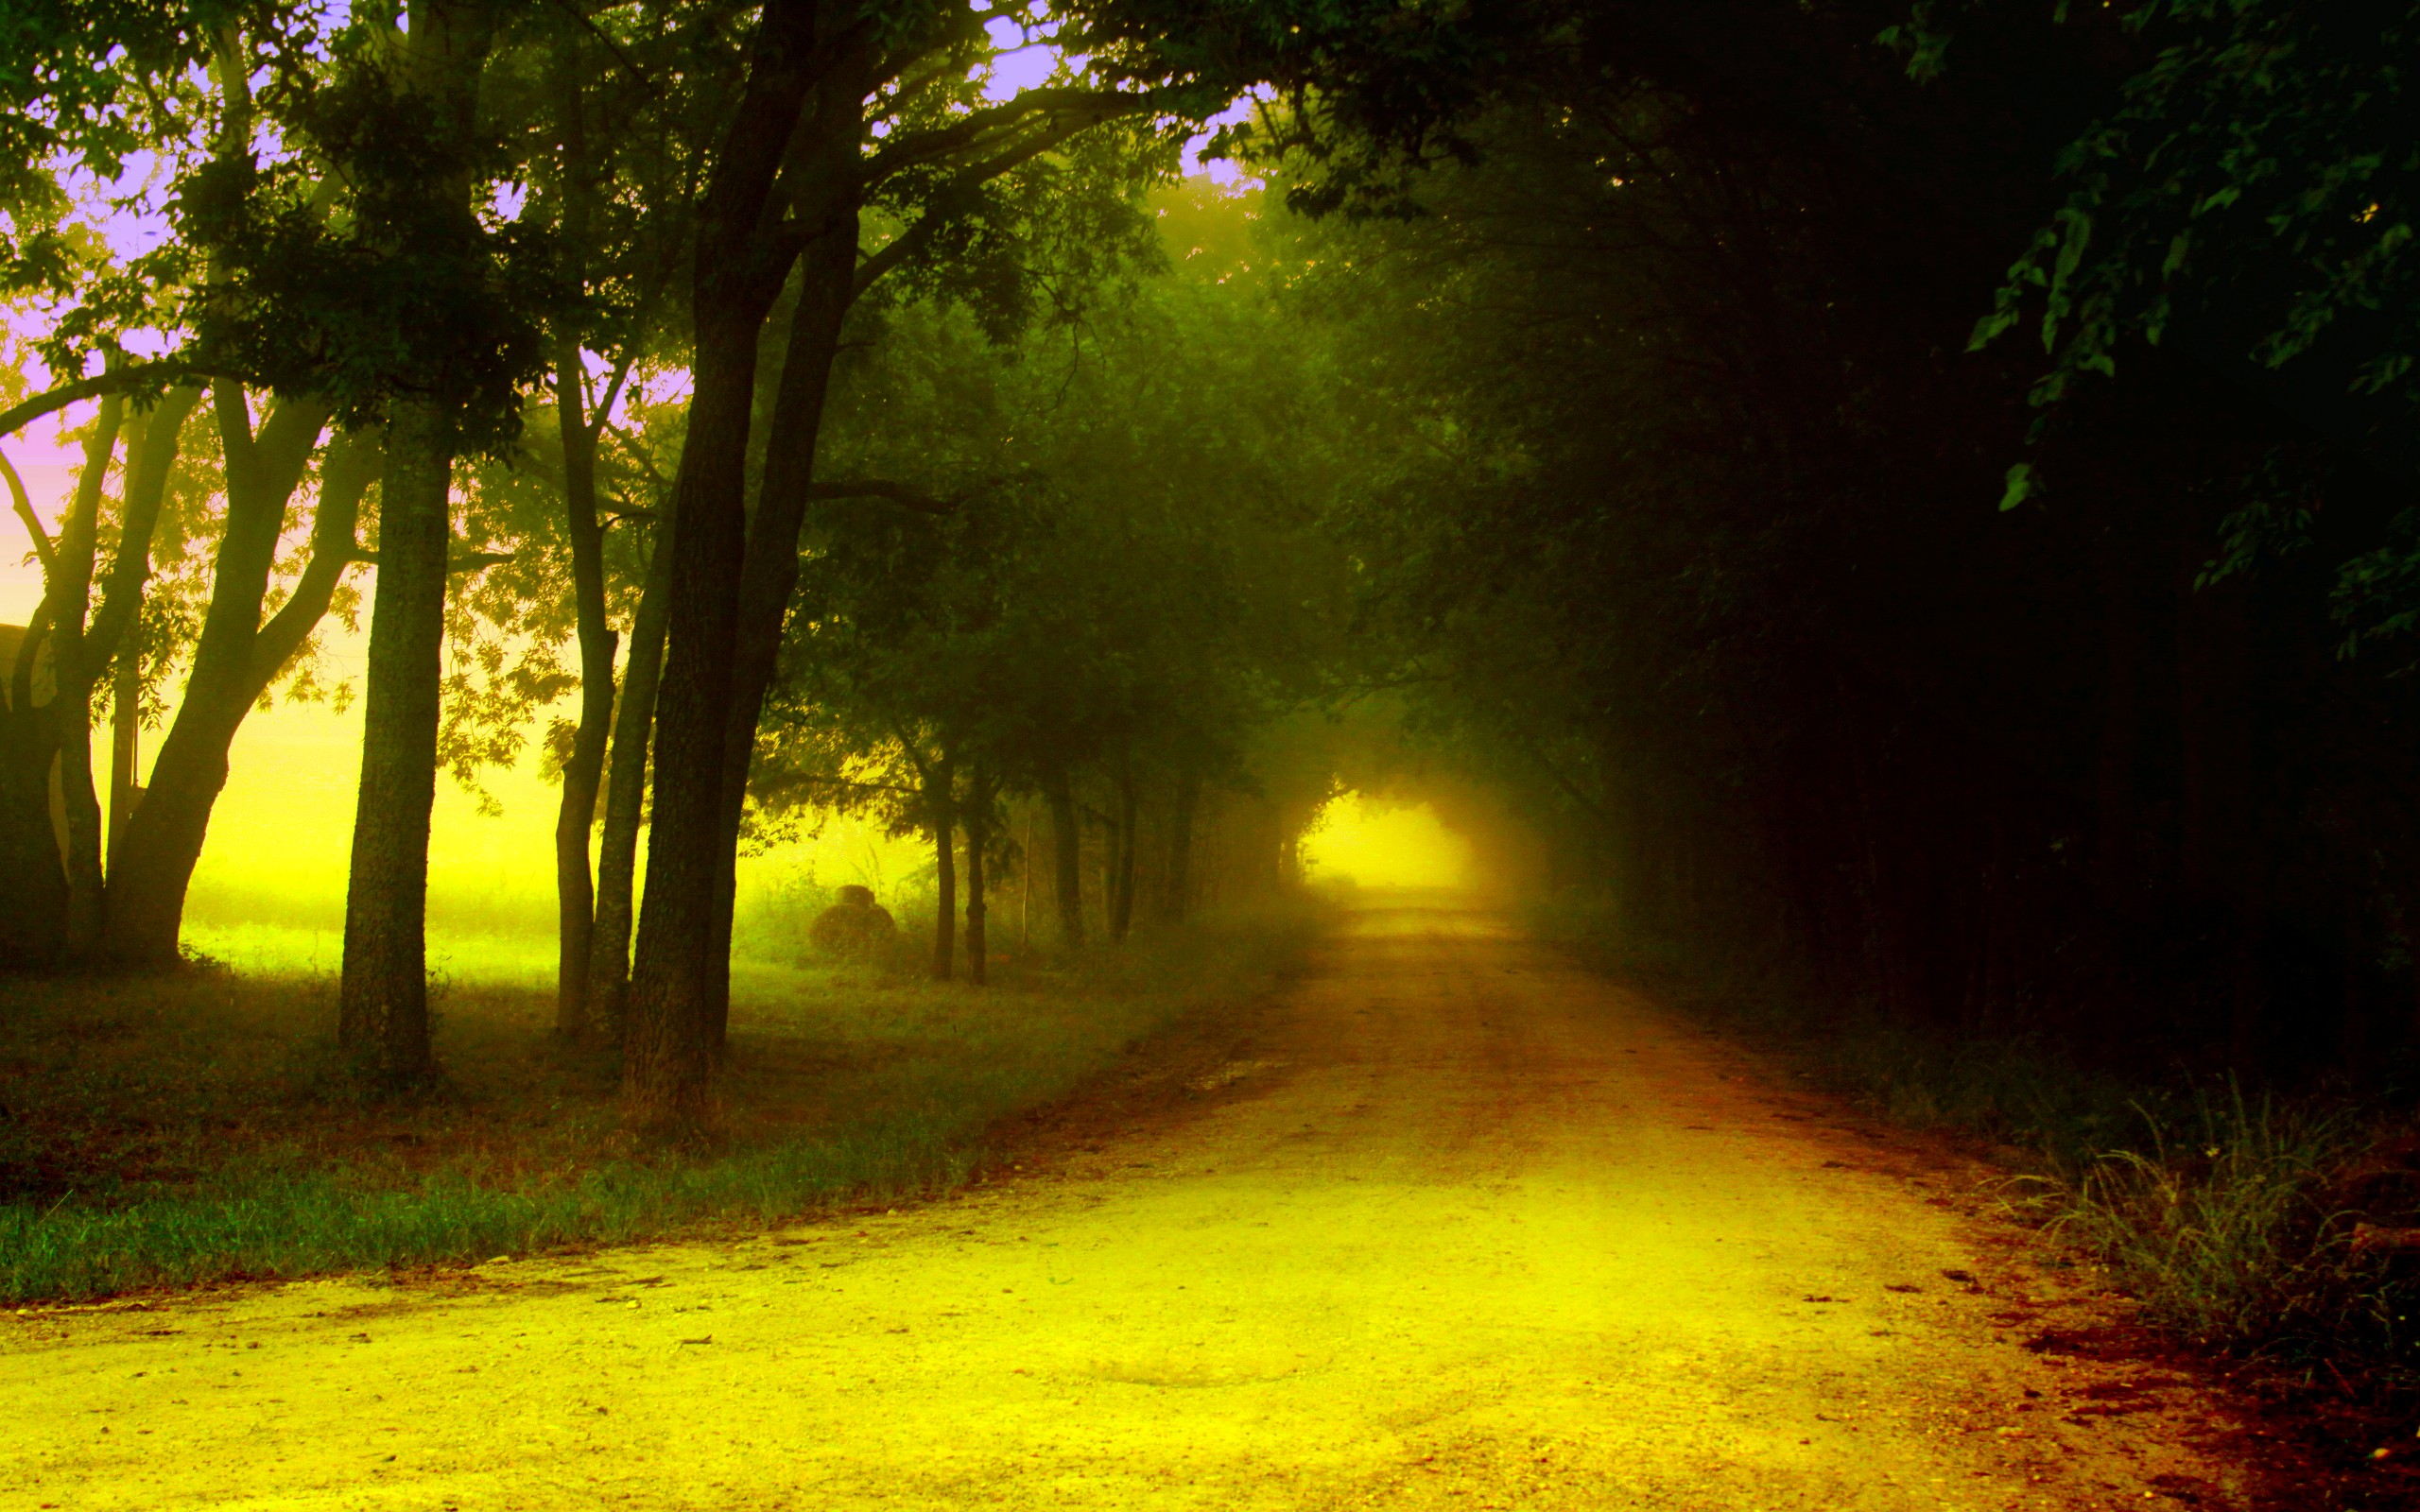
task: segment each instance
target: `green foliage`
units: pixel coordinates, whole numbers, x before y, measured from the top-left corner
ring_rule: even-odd
[[[1159,196],[1147,233],[1178,252],[1179,271],[1095,304],[1080,327],[1047,322],[1010,347],[994,344],[983,315],[908,305],[885,317],[873,353],[853,367],[829,420],[827,475],[897,477],[949,502],[943,514],[917,512],[881,496],[834,501],[815,517],[786,662],[792,673],[763,763],[759,796],[778,803],[864,800],[918,824],[915,792],[944,751],[1015,785],[1119,751],[1214,777],[1236,775],[1249,731],[1286,704],[1314,694],[1336,628],[1331,551],[1307,529],[1337,465],[1312,344],[1286,329],[1230,264],[1201,261],[1194,233],[1250,225],[1253,200],[1199,189]]]
[[[2420,210],[2420,144],[2411,133],[2411,63],[2420,47],[2420,8],[2400,0],[2310,6],[2281,0],[2153,0],[2126,9],[2123,22],[2150,60],[2123,81],[2116,106],[2066,146],[2057,161],[2066,198],[2014,266],[1969,344],[1979,350],[2009,331],[2037,324],[2049,362],[2031,394],[2038,407],[2074,401],[2084,374],[2115,377],[2128,342],[2178,344],[2199,358],[2286,369],[2343,392],[2321,426],[2395,471],[2409,471],[2406,437],[2420,399],[2420,264],[2411,243]],[[2410,601],[2389,601],[2415,581],[2405,545],[2365,542],[2344,565],[2336,594],[2353,649],[2415,623]],[[2308,531],[2258,504],[2233,521],[2216,580],[2244,570],[2272,545],[2290,552]],[[1912,73],[1935,77],[1957,20],[1928,3],[1889,39],[1908,49]],[[2006,507],[2034,490],[2013,472]]]
[[[187,137],[196,129],[199,103],[187,78],[207,60],[212,36],[235,11],[222,4],[162,5],[134,0],[10,0],[0,8],[0,301],[36,300],[63,310],[37,345],[54,372],[80,372],[91,351],[117,351],[118,328],[148,312],[152,283],[182,270],[175,251],[138,261],[138,268],[116,268],[90,227],[78,216],[69,180],[116,185],[131,158]]]
[[[1536,72],[1568,43],[1574,7],[1526,0],[1477,5],[1457,0],[1230,0],[1206,8],[1169,0],[1082,0],[1065,7],[1064,43],[1113,83],[1148,86],[1190,101],[1206,115],[1251,85],[1278,107],[1219,128],[1207,147],[1212,156],[1290,157],[1300,170],[1287,189],[1289,207],[1315,215],[1343,208],[1358,215],[1405,215],[1420,164],[1439,161],[1469,161],[1473,149],[1459,129],[1496,92]]]
[[[265,60],[248,46],[216,61],[223,77],[271,62],[274,83],[260,98],[288,150],[274,157],[230,146],[184,175],[172,203],[180,233],[211,266],[211,297],[193,307],[194,361],[205,369],[239,373],[281,391],[327,394],[346,426],[375,424],[398,393],[438,403],[467,452],[507,443],[520,424],[522,390],[543,367],[539,318],[578,296],[559,279],[552,229],[535,220],[477,213],[473,203],[522,172],[507,138],[471,123],[458,95],[476,93],[476,59],[490,40],[458,39],[473,55],[471,78],[430,83],[433,68],[390,24],[358,20],[326,32],[298,14],[267,44]],[[251,116],[240,93],[228,100],[229,131],[246,131]]]
[[[2257,0],[2164,0],[2133,9],[2127,22],[2158,49],[2152,63],[2126,82],[2121,107],[2065,149],[2059,166],[2071,184],[2065,205],[2014,268],[1996,311],[1976,329],[1978,345],[2029,318],[2030,296],[2039,290],[2042,339],[2055,361],[2035,393],[2045,403],[2064,398],[2082,372],[2114,373],[2122,339],[2136,334],[2155,345],[2177,320],[2206,320],[2221,308],[2259,362],[2276,368],[2312,350],[2334,329],[2347,330],[2358,388],[2420,400],[2420,390],[2405,382],[2420,335],[2420,283],[2410,256],[2420,162],[2408,130],[2407,65],[2420,40],[2420,9],[2397,1],[2311,7]]]

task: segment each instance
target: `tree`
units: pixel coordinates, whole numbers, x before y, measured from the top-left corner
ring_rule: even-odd
[[[812,7],[769,7],[751,46],[747,82],[702,200],[693,299],[695,385],[675,492],[666,662],[657,704],[655,827],[633,972],[626,1097],[639,1122],[679,1124],[698,1116],[727,1006],[730,898],[745,773],[793,581],[798,532],[813,490],[815,441],[833,356],[849,305],[888,272],[932,252],[978,263],[1019,215],[1003,184],[1046,195],[1053,178],[1041,160],[1089,127],[1150,107],[1149,98],[1098,91],[1036,89],[1002,105],[974,109],[971,72],[988,45],[973,10],[940,5],[889,20],[820,21]],[[751,516],[742,503],[758,336],[795,264],[804,269],[779,383],[759,503]],[[860,217],[887,200],[908,213],[893,238],[861,258]],[[861,162],[858,144],[879,123],[890,134]],[[1013,279],[996,291],[1011,300],[1024,291]]]
[[[347,570],[362,556],[356,543],[356,518],[384,464],[375,436],[345,435],[329,445],[318,470],[318,494],[306,563],[274,612],[263,617],[280,544],[329,409],[311,399],[277,402],[255,431],[243,385],[222,380],[212,389],[226,501],[209,598],[176,717],[155,758],[148,782],[112,860],[103,951],[120,963],[157,966],[175,961],[186,889],[201,853],[213,807],[229,776],[229,748],[245,717],[301,653],[334,600]]]

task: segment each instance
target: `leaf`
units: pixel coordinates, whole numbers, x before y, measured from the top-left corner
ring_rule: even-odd
[[[2033,487],[2031,466],[2028,463],[2019,463],[2011,467],[2006,473],[2006,487],[1998,507],[2004,512],[2014,509],[2031,496]]]

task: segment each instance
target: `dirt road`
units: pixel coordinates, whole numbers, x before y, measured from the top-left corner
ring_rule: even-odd
[[[1176,1113],[1126,1119],[1028,1160],[1028,1169],[934,1206],[734,1241],[486,1265],[440,1285],[341,1280],[235,1291],[135,1311],[36,1314],[0,1321],[0,1512],[22,1508],[880,1507],[1978,1509],[2235,1503],[2228,1471],[2192,1444],[2226,1425],[2196,1387],[2141,1366],[2087,1360],[2058,1346],[2106,1305],[2026,1270],[2002,1234],[1953,1205],[1955,1178],[1847,1125],[1827,1104],[1758,1079],[1743,1058],[1474,914],[1407,906],[1366,910],[1232,1060],[1188,1071]]]

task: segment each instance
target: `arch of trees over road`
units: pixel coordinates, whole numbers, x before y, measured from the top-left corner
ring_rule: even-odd
[[[727,1013],[735,853],[803,808],[862,807],[930,837],[981,971],[984,907],[1020,805],[1073,942],[1080,831],[1113,833],[1109,929],[1185,905],[1203,851],[1277,861],[1335,770],[1331,711],[1378,712],[1445,791],[1487,792],[1530,826],[1552,880],[1609,896],[1625,931],[1767,969],[1813,1002],[1956,1032],[2045,1033],[2088,1051],[2273,1072],[2367,1067],[2420,1038],[2415,388],[2413,5],[2175,0],[2074,9],[2042,0],[1097,0],[986,6],[942,0],[412,0],[408,5],[0,0],[0,284],[13,311],[1,438],[63,411],[84,448],[78,487],[47,519],[9,475],[45,593],[0,671],[0,954],[15,967],[165,967],[238,727],[266,698],[329,692],[317,649],[331,619],[367,619],[366,720],[340,988],[341,1038],[389,1077],[430,1069],[423,915],[434,782],[517,754],[525,727],[558,709],[541,755],[560,775],[561,1028],[621,1038],[631,1118],[676,1125],[704,1109]],[[1247,170],[1246,189],[1180,176],[1188,141]],[[163,729],[147,772],[125,759],[145,722]]]

